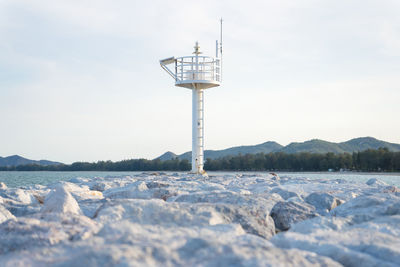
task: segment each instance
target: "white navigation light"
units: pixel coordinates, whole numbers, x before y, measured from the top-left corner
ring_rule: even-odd
[[[222,18],[221,20],[221,39],[218,46],[218,40],[216,43],[216,57],[201,56],[200,48],[197,41],[195,45],[195,50],[191,56],[176,57],[172,57],[160,60],[160,65],[175,81],[175,86],[186,88],[192,90],[192,172],[198,174],[205,174],[203,169],[204,163],[204,89],[206,89],[219,86],[222,79],[221,75],[222,71],[221,67],[222,63]],[[174,68],[170,69],[167,65],[174,64]]]

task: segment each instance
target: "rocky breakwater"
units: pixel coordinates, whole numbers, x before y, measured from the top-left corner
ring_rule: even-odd
[[[135,176],[96,178],[75,178],[67,182],[60,182],[46,186],[39,185],[21,188],[10,188],[0,183],[0,266],[241,266],[398,266],[400,262],[400,193],[397,187],[387,185],[377,179],[362,183],[347,182],[342,180],[312,180],[305,178],[286,178],[268,174],[211,176],[207,178],[179,173],[143,173]]]

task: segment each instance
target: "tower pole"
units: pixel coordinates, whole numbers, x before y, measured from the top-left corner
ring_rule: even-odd
[[[198,121],[197,125],[198,137],[198,146],[197,150],[198,156],[198,160],[197,173],[201,174],[203,173],[204,157],[204,129],[203,125],[204,125],[203,121],[204,111],[204,98],[203,89],[198,89],[197,91],[196,89],[198,96],[198,111],[197,109],[198,115]]]
[[[192,172],[198,174],[202,174],[204,161],[203,157],[204,151],[204,138],[203,117],[204,113],[203,90],[200,88],[196,88],[195,84],[193,84],[192,93]],[[198,55],[200,54],[198,43],[196,41],[195,52],[195,68],[193,78],[193,80],[199,80],[201,76],[199,66],[199,59]]]
[[[203,173],[203,169],[204,161],[203,157],[204,149],[204,139],[203,116],[204,112],[203,107],[203,89],[197,89],[193,88],[192,91],[192,172],[199,174]]]
[[[197,115],[198,115],[197,111],[198,107],[197,108],[198,100],[198,96],[196,88],[193,88],[192,91],[192,171],[193,173],[197,173],[197,164],[198,160],[197,155],[197,142],[198,138],[197,133],[198,135],[197,128],[197,120],[198,122]]]

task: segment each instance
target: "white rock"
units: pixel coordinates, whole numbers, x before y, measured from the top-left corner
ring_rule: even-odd
[[[195,193],[185,194],[177,196],[173,201],[177,202],[198,203],[220,203],[238,205],[246,206],[252,210],[263,210],[267,215],[272,208],[277,202],[283,200],[280,196],[276,194],[268,194],[268,196],[250,195],[244,195],[239,193],[227,191],[213,191],[209,192],[205,191],[201,191]]]
[[[123,187],[117,188],[112,188],[104,191],[103,193],[104,197],[114,199],[126,198],[129,199],[129,198],[136,199],[147,199],[152,197],[151,193],[148,189],[145,182],[141,181],[138,181],[131,184],[129,184]]]
[[[371,185],[385,186],[388,184],[376,178],[372,178],[370,179],[365,183],[368,185],[373,186]]]
[[[392,194],[385,194],[381,193],[372,195],[360,196],[345,203],[332,210],[330,213],[332,216],[341,217],[347,217],[352,218],[353,222],[356,223],[366,222],[367,221],[372,220],[381,216],[392,215],[400,214],[400,198]]]
[[[287,230],[294,224],[317,216],[316,212],[314,207],[306,203],[290,202],[279,202],[272,208],[270,216],[274,219],[275,225],[278,230],[285,231]]]
[[[0,182],[0,189],[7,189],[8,188],[6,184],[2,182]]]
[[[201,203],[196,205],[188,203],[170,203],[155,199],[151,200],[127,199],[125,200],[113,200],[105,204],[97,211],[96,220],[104,224],[127,219],[132,222],[143,224],[184,226],[186,227],[236,223],[241,225],[246,232],[267,238],[273,237],[275,231],[275,227],[272,218],[267,214],[259,212],[253,212],[245,207],[225,204],[221,204]]]
[[[400,189],[398,187],[394,186],[387,186],[383,188],[382,192],[385,193],[400,193]]]
[[[33,195],[33,194],[28,191],[18,188],[11,188],[7,189],[2,189],[0,190],[0,194],[3,198],[11,200],[11,202],[15,203],[24,204],[36,204],[38,203],[36,199]]]
[[[67,242],[87,239],[91,237],[101,229],[100,225],[85,216],[70,214],[53,213],[51,214],[42,214],[38,216],[26,217],[21,217],[16,220],[9,220],[0,225],[0,255],[9,252],[21,250],[30,250],[38,247],[43,250],[43,248],[52,246],[61,242]]]
[[[317,212],[322,215],[325,215],[330,211],[338,206],[342,204],[342,201],[327,193],[314,192],[309,195],[305,198],[305,201],[316,208]]]
[[[147,200],[135,199],[127,199],[125,200],[119,200],[110,202],[103,206],[97,213],[96,220],[102,223],[109,223],[124,219],[129,219],[129,221],[142,224],[161,225],[176,225],[180,226],[201,225],[212,225],[224,223],[224,219],[218,213],[211,209],[196,207],[192,208],[178,203],[168,203],[164,201],[156,199]]]
[[[77,202],[71,194],[67,191],[63,185],[59,185],[51,192],[46,196],[43,206],[41,210],[42,213],[51,212],[60,213],[83,214]]]
[[[296,193],[288,191],[278,187],[276,187],[271,190],[271,193],[275,193],[279,194],[282,198],[286,200],[287,199],[294,197],[298,197],[300,196]]]
[[[58,182],[60,183],[53,184],[50,188],[64,187],[67,191],[71,193],[72,195],[78,202],[83,200],[90,199],[100,199],[104,198],[102,192],[89,189],[89,186],[85,185],[80,185],[69,182]],[[70,181],[73,180],[72,178]]]
[[[0,224],[10,219],[15,219],[15,216],[10,213],[4,206],[0,205]]]
[[[339,232],[332,229],[321,229],[316,223],[310,226],[315,227],[314,230],[302,232],[295,232],[301,224],[305,225],[306,222],[300,223],[287,232],[276,235],[271,240],[276,246],[287,249],[294,248],[305,250],[329,257],[337,261],[345,266],[397,266],[400,261],[400,243],[398,225],[400,222],[400,216],[389,218],[389,215],[386,219],[382,218],[359,225],[349,225],[343,224]],[[329,220],[329,218],[321,218],[321,220]]]
[[[310,252],[297,250],[287,250],[274,247],[266,240],[252,235],[245,234],[239,225],[220,225],[204,227],[167,227],[156,225],[143,225],[124,220],[115,223],[106,225],[96,236],[91,239],[67,243],[53,247],[49,247],[45,250],[41,248],[33,248],[17,254],[0,262],[4,265],[11,265],[25,262],[35,266],[45,265],[49,263],[67,266],[340,266],[337,262],[325,257]]]
[[[92,190],[98,191],[102,192],[113,187],[112,184],[112,182],[107,182],[103,181],[101,182],[97,182],[93,184],[90,188]]]
[[[74,184],[83,184],[89,182],[90,180],[89,178],[77,177],[75,178],[73,178],[71,179],[67,181]]]

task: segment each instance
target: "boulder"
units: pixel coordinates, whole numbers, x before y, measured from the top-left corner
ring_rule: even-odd
[[[391,215],[396,215],[400,214],[400,208],[396,208],[400,206],[400,198],[393,194],[378,193],[373,195],[366,195],[360,196],[345,203],[332,210],[330,213],[331,216],[342,217],[346,217],[351,218],[353,224],[356,224],[369,221],[382,216]]]
[[[290,202],[278,202],[271,211],[270,215],[273,219],[275,223],[276,230],[285,231],[290,229],[291,225],[317,216],[316,211],[314,207],[306,203]]]
[[[59,182],[49,187],[52,188],[56,188],[61,186],[62,187],[70,193],[78,202],[83,200],[90,199],[100,199],[104,198],[102,192],[94,190],[90,190],[89,186],[85,185],[80,185],[69,182],[66,182],[62,181],[64,182]],[[70,181],[73,180],[72,178]]]
[[[79,214],[83,214],[77,202],[71,194],[67,191],[63,185],[59,185],[52,191],[46,196],[41,212],[44,213],[52,212],[57,213],[64,213]]]
[[[128,220],[131,222],[142,224],[174,226],[183,226],[187,227],[192,226],[217,225],[225,222],[224,218],[214,209],[206,207],[195,206],[179,203],[171,203],[156,199],[150,199],[146,200],[140,199],[110,199],[98,210],[95,216],[96,221],[106,224],[115,222],[121,220]]]
[[[310,252],[298,250],[285,250],[274,247],[266,240],[253,235],[246,234],[239,225],[217,225],[205,227],[167,227],[156,225],[139,225],[125,220],[107,225],[96,236],[103,238],[99,245],[81,248],[81,253],[76,252],[65,264],[70,266],[76,260],[92,258],[92,265],[103,265],[112,266],[116,265],[151,266],[281,266],[341,266],[338,263],[326,257],[320,256]],[[101,260],[90,256],[94,254],[103,256]],[[121,244],[128,244],[122,249]]]
[[[5,206],[0,205],[0,224],[10,219],[16,220],[14,219],[16,219],[14,215],[4,207]]]
[[[366,183],[366,184],[371,186],[375,185],[382,186],[387,186],[388,184],[383,181],[376,178],[373,178],[369,179]]]
[[[316,209],[319,214],[323,215],[327,215],[329,211],[330,211],[335,208],[341,204],[342,204],[342,201],[327,193],[314,192],[309,195],[305,198],[305,201],[309,204],[313,205]]]
[[[357,224],[348,221],[348,218],[324,217],[311,219],[308,226],[306,221],[295,225],[290,231],[276,235],[270,240],[274,245],[283,249],[296,249],[310,251],[322,256],[330,257],[344,266],[354,267],[363,266],[386,266],[390,267],[399,266],[400,258],[400,231],[398,226],[400,223],[400,215],[395,216],[387,216],[379,217],[368,222]]]
[[[271,190],[271,193],[275,193],[280,195],[282,198],[286,200],[287,199],[294,197],[298,197],[300,196],[296,193],[288,191],[278,187],[276,187]]]
[[[48,213],[46,214],[36,215],[28,217],[21,217],[16,220],[9,220],[1,224],[0,225],[0,255],[7,252],[13,252],[21,250],[33,250],[37,248],[45,250],[61,242],[67,242],[85,240],[91,237],[100,230],[100,225],[85,216],[68,213],[64,214],[60,213]]]
[[[194,193],[184,194],[179,195],[175,198],[168,199],[168,201],[180,202],[195,203],[213,203],[228,204],[244,206],[244,207],[255,212],[259,211],[268,214],[276,203],[283,200],[278,194],[258,195],[252,195],[242,194],[235,192],[217,190],[219,191],[202,191]]]
[[[238,224],[248,233],[253,234],[268,239],[272,237],[275,233],[275,226],[273,220],[267,213],[253,211],[249,208],[235,205],[212,203],[197,203],[199,204],[166,202],[156,199],[147,200],[135,199],[128,199],[124,200],[117,199],[107,201],[101,206],[94,217],[99,222],[105,224],[114,222],[120,220],[128,220],[132,222],[144,224],[189,227],[190,226],[200,226],[229,224],[233,223]]]
[[[391,185],[393,186],[387,186],[383,188],[382,192],[385,193],[400,193],[400,189],[398,187]]]
[[[112,188],[104,191],[103,194],[104,197],[114,199],[120,199],[124,198],[129,199],[148,199],[152,197],[151,191],[150,193],[145,182],[141,181],[138,181],[133,183],[122,187],[116,188]]]
[[[11,202],[17,204],[38,204],[38,202],[32,193],[23,189],[17,188],[8,188],[10,189],[5,188],[7,189],[2,189],[0,190],[0,194],[4,199],[8,199],[8,202]]]
[[[264,238],[269,239],[275,234],[275,225],[273,220],[268,213],[259,212],[255,212],[248,208],[234,205],[222,204],[206,204],[219,213],[224,219],[226,223],[236,223],[241,225],[245,232],[251,234],[259,236]]]
[[[155,181],[150,181],[152,182],[147,182],[146,185],[149,189],[158,188],[164,188],[169,186],[169,184],[161,182]]]
[[[97,191],[102,192],[113,187],[111,186],[110,182],[97,182],[93,184],[90,188],[92,190],[93,190]]]
[[[17,217],[24,216],[28,216],[36,213],[40,211],[41,207],[38,205],[30,205],[14,203],[7,203],[6,206],[9,211],[15,216]]]
[[[7,189],[8,188],[6,184],[2,182],[0,182],[0,189]]]

